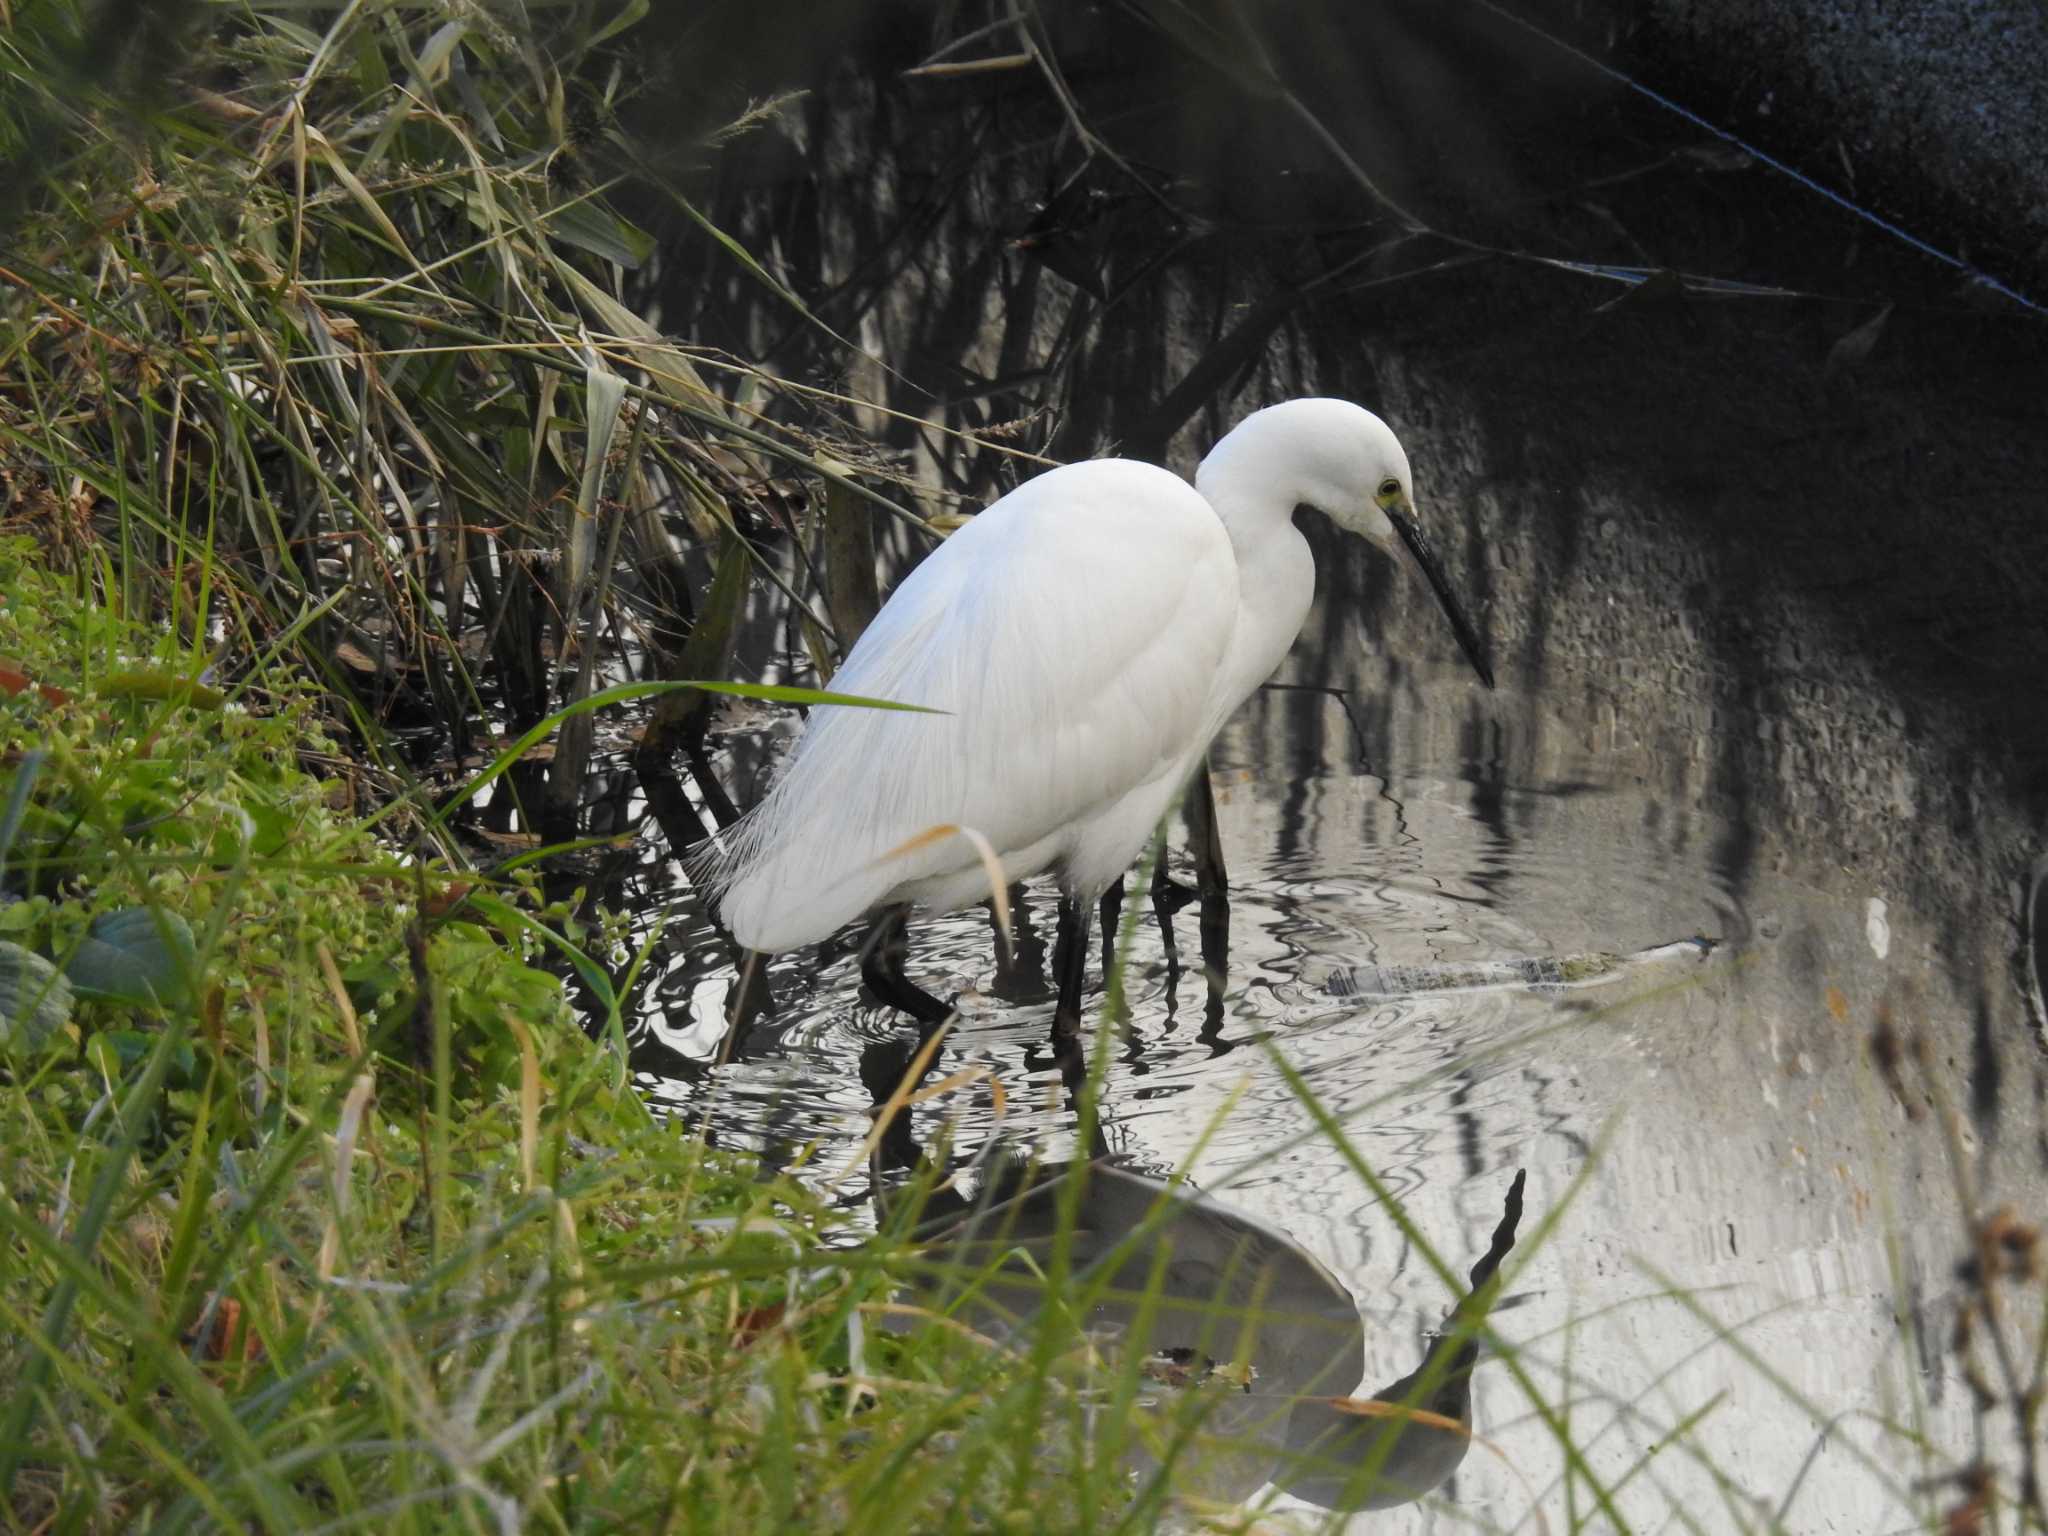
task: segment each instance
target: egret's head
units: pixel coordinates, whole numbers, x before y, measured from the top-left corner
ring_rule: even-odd
[[[1317,431],[1315,447],[1301,455],[1303,480],[1296,499],[1323,512],[1340,527],[1362,537],[1392,554],[1400,547],[1395,518],[1401,515],[1413,516],[1412,474],[1406,453],[1390,428],[1375,414],[1345,401],[1314,402],[1336,408],[1305,419],[1302,425]]]
[[[1198,473],[1197,483],[1211,499],[1267,496],[1287,508],[1304,503],[1398,559],[1404,550],[1423,574],[1445,612],[1465,656],[1488,689],[1494,683],[1476,632],[1469,622],[1417,514],[1409,459],[1393,431],[1375,414],[1348,401],[1301,398],[1255,412],[1218,443]]]
[[[1398,558],[1397,548],[1405,549],[1432,588],[1466,657],[1487,689],[1495,685],[1478,636],[1469,621],[1415,509],[1410,471],[1406,455],[1390,429],[1368,411],[1364,413],[1383,441],[1377,448],[1369,477],[1372,488],[1366,511],[1352,520],[1332,514],[1334,519]]]

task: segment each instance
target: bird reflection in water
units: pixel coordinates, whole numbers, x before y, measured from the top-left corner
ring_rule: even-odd
[[[1325,1510],[1370,1510],[1412,1502],[1441,1487],[1461,1464],[1473,1439],[1471,1375],[1480,1355],[1478,1333],[1497,1294],[1496,1271],[1515,1242],[1525,1177],[1516,1172],[1490,1246],[1470,1270],[1470,1283],[1414,1371],[1366,1396],[1356,1395],[1365,1367],[1365,1333],[1351,1293],[1337,1277],[1285,1234],[1188,1187],[1098,1159],[1051,1169],[998,1168],[977,1200],[922,1226],[917,1303],[1000,1343],[1028,1335],[1049,1312],[1045,1281],[1065,1208],[1071,1206],[1067,1284],[1061,1289],[1086,1355],[1137,1363],[1144,1430],[1126,1460],[1140,1479],[1161,1475],[1178,1498],[1237,1505],[1268,1484]]]

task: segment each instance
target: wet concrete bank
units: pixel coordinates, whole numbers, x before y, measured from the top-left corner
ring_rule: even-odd
[[[2048,10],[2030,0],[1965,0],[1908,5],[1889,0],[1655,0],[1650,4],[1568,5],[1522,0],[1524,15],[1754,145],[2042,301],[2048,289]]]

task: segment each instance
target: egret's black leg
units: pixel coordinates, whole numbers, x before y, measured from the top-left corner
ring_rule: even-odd
[[[1150,890],[1151,901],[1168,965],[1170,975],[1178,970],[1179,961],[1174,919],[1180,909],[1195,899],[1195,891],[1172,880],[1168,874],[1163,857],[1153,872]]]
[[[1075,1116],[1075,1129],[1080,1136],[1082,1154],[1090,1160],[1108,1155],[1110,1151],[1099,1111],[1094,1113],[1085,1112],[1085,1101],[1090,1074],[1084,1053],[1077,1039],[1066,1043],[1059,1053],[1057,1062],[1063,1084],[1067,1092],[1067,1106]]]
[[[1202,896],[1199,929],[1205,984],[1204,1026],[1198,1037],[1217,1054],[1229,1048],[1221,1043],[1225,996],[1228,978],[1230,916],[1227,892],[1220,891]]]
[[[1183,801],[1183,814],[1188,827],[1197,873],[1197,889],[1205,903],[1227,896],[1228,878],[1217,819],[1213,787],[1206,759],[1193,777]]]
[[[1102,895],[1098,908],[1101,936],[1103,974],[1107,983],[1114,956],[1114,942],[1118,931],[1125,892],[1125,880],[1120,876]]]
[[[900,905],[884,909],[873,925],[861,952],[861,971],[864,984],[877,1000],[910,1016],[924,1027],[934,1027],[951,1017],[953,1009],[909,980],[903,971],[907,949],[907,906]]]
[[[902,1086],[907,1096],[915,1092],[939,1061],[942,1051],[933,1052],[918,1080],[905,1086],[904,1078],[937,1026],[921,1024],[915,1043],[898,1038],[873,1043],[863,1049],[859,1065],[860,1076],[872,1099],[871,1115],[878,1115]],[[870,1156],[870,1175],[877,1190],[888,1173],[913,1171],[923,1158],[923,1150],[914,1137],[911,1113],[905,1106],[892,1117]]]
[[[995,919],[993,902],[989,903],[991,928],[996,940],[996,969],[992,989],[997,997],[1014,1002],[1040,1001],[1048,991],[1044,968],[1045,946],[1032,920],[1026,889],[1021,883],[1007,889],[1012,928],[1012,942],[1006,955]]]
[[[773,1007],[766,979],[767,955],[740,948],[737,952],[736,978],[727,1000],[727,1029],[720,1053],[720,1061],[743,1059],[746,1037],[755,1019]]]
[[[1056,1053],[1078,1052],[1088,952],[1086,911],[1078,901],[1063,896],[1060,902],[1054,956],[1057,996],[1053,1033],[1053,1045]]]
[[[862,1054],[859,1071],[878,1115],[897,1089],[909,1067],[954,1010],[909,980],[903,971],[907,950],[907,907],[900,905],[883,910],[872,926],[861,950],[861,974],[867,990],[880,1002],[912,1017],[920,1027],[915,1045],[893,1040],[870,1046]],[[879,1189],[884,1172],[915,1167],[923,1154],[913,1137],[909,1112],[900,1109],[885,1129],[871,1159],[871,1173]],[[926,1076],[938,1060],[935,1051],[923,1069]]]
[[[1228,883],[1211,779],[1206,760],[1190,783],[1183,805],[1195,859],[1200,910],[1200,946],[1204,965],[1206,994],[1202,1040],[1214,1049],[1228,1049],[1220,1045],[1227,983],[1230,922]]]

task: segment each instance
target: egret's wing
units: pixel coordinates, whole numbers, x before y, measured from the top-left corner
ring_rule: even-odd
[[[1236,570],[1227,534],[1200,494],[1167,471],[1130,461],[1101,460],[1048,472],[1004,498],[929,555],[892,596],[832,680],[834,690],[924,705],[944,715],[817,707],[778,784],[726,843],[721,914],[743,944],[771,951],[821,938],[904,882],[971,867],[977,855],[963,838],[934,839],[905,851],[936,826],[970,826],[1001,852],[1024,850],[1176,765],[1203,726],[1217,670],[1235,620]]]

